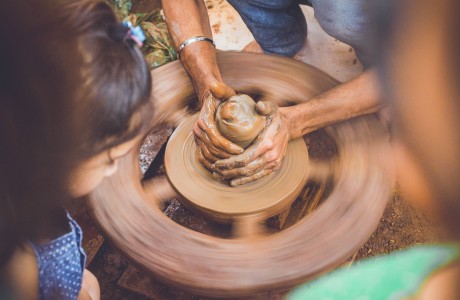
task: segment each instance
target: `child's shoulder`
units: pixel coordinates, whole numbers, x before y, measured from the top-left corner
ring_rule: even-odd
[[[36,257],[34,251],[29,245],[25,244],[17,249],[11,257],[4,270],[8,279],[11,291],[17,299],[38,299],[39,288],[38,277],[38,267]]]
[[[30,244],[36,256],[36,260],[38,267],[38,279],[40,296],[47,299],[75,299],[78,297],[82,282],[83,272],[85,268],[86,260],[86,256],[82,247],[82,233],[81,229],[75,221],[67,214],[68,227],[65,233],[51,240],[42,240],[39,242],[31,242]]]
[[[458,284],[460,281],[460,262],[458,259],[457,261],[441,268],[433,273],[426,281],[421,288],[416,298],[418,300],[440,299],[451,300],[455,300],[460,299],[460,287]]]
[[[356,299],[362,297],[372,299],[397,299],[419,295],[424,288],[424,284],[438,271],[460,260],[460,249],[458,245],[445,245],[421,246],[395,252],[391,254],[360,261],[349,269],[339,269],[307,284],[292,293],[290,299]]]

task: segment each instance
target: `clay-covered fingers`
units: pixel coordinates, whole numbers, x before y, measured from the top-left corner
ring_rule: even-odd
[[[264,139],[265,135],[270,131],[270,127],[268,124],[261,132],[251,146],[245,149],[243,153],[238,155],[234,155],[226,159],[219,160],[215,162],[215,167],[220,170],[226,170],[243,167],[247,165],[254,160],[259,157],[266,152],[271,151],[274,147],[274,142],[270,139]],[[270,121],[272,120],[268,120],[267,123]],[[277,158],[271,159],[273,160]]]
[[[214,171],[213,175],[216,179],[223,180],[229,180],[231,186],[236,186],[248,183],[259,179],[265,176],[269,175],[278,170],[281,166],[283,154],[276,160],[269,162],[267,160],[264,156],[259,157],[252,161],[247,165],[243,167],[235,169],[229,170],[219,170],[212,166],[213,171]]]
[[[211,145],[221,153],[220,155],[226,156],[239,154],[245,151],[241,147],[231,142],[222,136],[214,123],[210,125],[206,126],[206,129],[201,128],[206,137],[209,142],[209,145]],[[198,123],[199,127],[201,125]]]
[[[211,142],[206,134],[201,130],[197,124],[195,124],[194,129],[194,134],[197,145],[204,153],[207,158],[210,158],[210,161],[214,162],[221,159],[225,159],[231,157],[231,154],[229,154],[215,147]],[[209,153],[209,154],[213,156],[211,157],[205,154]]]
[[[290,138],[289,127],[289,122],[277,108],[268,102],[259,108],[265,112],[263,113],[268,113],[266,126],[259,135],[254,143],[241,154],[225,159],[216,161],[213,166],[214,171],[220,179],[230,180],[230,185],[238,185],[253,181],[267,175],[280,168],[283,159],[285,155]]]
[[[263,177],[271,174],[275,170],[271,169],[266,169],[262,170],[253,175],[246,177],[241,177],[230,181],[230,185],[234,187],[237,186],[245,184],[250,182],[255,181]]]
[[[198,150],[197,153],[199,162],[208,170],[212,172],[213,168],[212,163],[208,161],[206,157],[203,154],[202,150],[200,148],[196,149]]]
[[[270,101],[266,100],[268,101],[258,101],[256,105],[256,110],[260,115],[267,116],[273,115],[277,113],[278,109],[278,107],[274,102]]]
[[[214,167],[213,168],[215,172],[215,176],[221,179],[227,180],[229,179],[233,179],[239,177],[246,177],[254,175],[256,173],[265,167],[267,164],[265,157],[261,156],[263,157],[259,157],[248,164],[242,167],[228,170],[222,169],[218,169]]]
[[[199,118],[196,124],[197,125],[194,131],[195,136],[200,139],[207,147],[213,146],[219,152],[221,152],[221,156],[226,157],[229,155],[233,155],[242,153],[243,149],[239,146],[233,143],[232,143],[221,135],[216,126],[215,116],[217,108],[220,103],[221,102],[210,93],[208,93],[203,100],[203,105],[200,114]],[[203,137],[205,134],[206,138]]]
[[[252,145],[243,152],[242,154],[229,157],[229,158],[216,161],[214,167],[220,170],[228,170],[238,168],[240,168],[248,164],[252,161],[255,154],[256,146]]]
[[[210,87],[210,91],[213,96],[218,99],[222,101],[224,101],[233,96],[236,95],[235,91],[231,88],[222,82],[217,82]]]
[[[200,140],[196,139],[195,141],[197,146],[201,153],[208,162],[212,164],[216,162],[219,158],[213,155],[209,150]]]
[[[234,155],[226,159],[216,161],[214,165],[216,169],[221,170],[229,170],[243,167],[247,165],[259,157],[264,153],[272,149],[273,148],[273,144],[271,140],[264,140],[265,135],[269,129],[269,125],[266,126],[261,132],[251,146],[248,147],[243,153],[238,155]],[[271,123],[271,120],[267,120],[267,124]]]
[[[256,157],[254,160],[246,159],[250,162],[241,161],[243,160],[234,161],[237,156],[234,156],[226,160],[217,161],[212,167],[214,177],[221,180],[234,180],[240,178],[253,178],[253,180],[260,178],[273,172],[261,172],[264,170],[268,170],[275,171],[279,169],[286,152],[287,146],[283,148],[274,148],[263,155]],[[231,166],[233,168],[218,168],[218,164],[225,161],[234,162],[233,165],[230,163],[223,166],[227,167]],[[243,154],[239,156],[244,156],[244,152]],[[237,166],[234,164],[240,164]]]

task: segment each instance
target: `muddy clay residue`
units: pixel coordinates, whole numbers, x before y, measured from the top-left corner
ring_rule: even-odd
[[[263,129],[265,124],[265,117],[258,114],[256,110],[256,102],[250,97],[247,95],[241,94],[239,95],[233,96],[218,107],[216,114],[216,125],[221,134],[226,138],[244,148],[249,146]]]

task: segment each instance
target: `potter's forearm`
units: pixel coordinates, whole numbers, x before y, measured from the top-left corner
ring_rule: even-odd
[[[205,36],[213,38],[206,7],[203,0],[164,0],[162,3],[167,23],[175,48],[178,49],[179,45],[187,39],[196,36]],[[212,44],[205,41],[193,43],[185,47],[181,52],[180,59],[184,67],[194,82],[198,94],[201,100],[204,93],[213,85],[217,82],[221,82],[222,80],[217,66],[215,50]]]
[[[290,132],[291,138],[296,138],[320,128],[361,115],[375,112],[380,109],[383,105],[380,99],[380,91],[375,70],[370,69],[348,82],[341,84],[305,103],[288,108],[284,108],[283,112],[290,122]]]

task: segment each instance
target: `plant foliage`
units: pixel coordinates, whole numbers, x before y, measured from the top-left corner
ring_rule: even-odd
[[[158,9],[148,13],[130,13],[132,2],[131,0],[106,0],[113,9],[120,20],[125,21],[130,21],[135,26],[140,26],[144,32],[146,39],[141,49],[144,54],[146,60],[151,69],[155,68],[177,59],[177,55],[170,38],[166,23],[163,17],[162,11]]]

